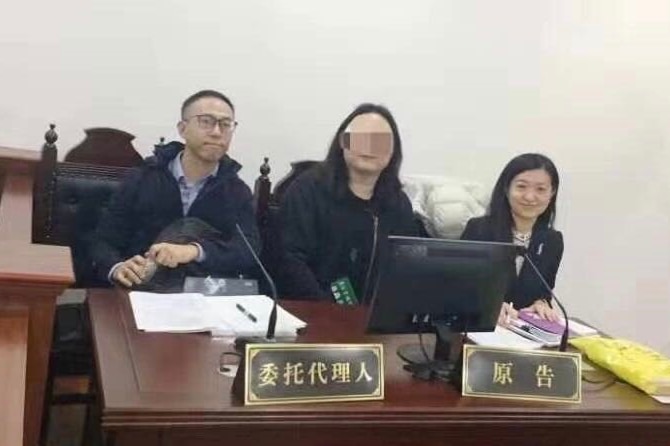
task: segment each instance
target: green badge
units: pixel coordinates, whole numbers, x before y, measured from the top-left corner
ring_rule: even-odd
[[[354,305],[359,304],[354,290],[349,278],[345,277],[336,280],[331,283],[331,291],[333,296],[335,300],[338,304],[347,305]]]

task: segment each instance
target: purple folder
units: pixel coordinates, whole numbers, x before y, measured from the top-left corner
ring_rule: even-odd
[[[558,322],[554,322],[540,318],[535,312],[531,311],[519,311],[518,315],[519,319],[520,319],[541,329],[548,332],[556,334],[562,334],[564,330],[564,325]]]

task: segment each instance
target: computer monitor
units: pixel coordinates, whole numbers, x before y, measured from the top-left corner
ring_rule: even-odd
[[[469,241],[389,236],[389,250],[382,256],[371,303],[368,324],[368,333],[436,333],[437,337],[433,359],[439,362],[454,361],[453,354],[449,355],[454,340],[464,331],[494,331],[509,282],[514,273],[514,258],[518,247],[510,243]],[[409,362],[421,362],[418,353],[426,350],[408,346],[398,352],[401,357]]]

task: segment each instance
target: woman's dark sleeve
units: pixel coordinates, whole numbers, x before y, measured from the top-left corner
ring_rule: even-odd
[[[547,266],[543,274],[549,286],[553,289],[555,285],[556,276],[562,259],[564,248],[562,233],[557,230],[554,234],[554,239],[549,246],[551,247],[547,257],[548,257]]]
[[[318,252],[317,204],[311,184],[304,182],[296,181],[287,191],[281,204],[280,213],[280,222],[282,234],[282,244],[283,252],[280,268],[280,284],[283,294],[288,297],[311,298],[324,298],[330,296],[328,291],[322,289],[310,265],[314,263]]]

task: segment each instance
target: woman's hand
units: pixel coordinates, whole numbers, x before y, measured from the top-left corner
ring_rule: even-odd
[[[505,327],[509,327],[511,319],[516,319],[518,316],[518,311],[514,309],[512,303],[504,302],[501,308],[498,320],[498,325]]]
[[[547,301],[543,299],[538,299],[530,306],[524,309],[532,311],[537,314],[540,318],[555,322],[559,321],[559,316],[557,311],[549,305]]]

